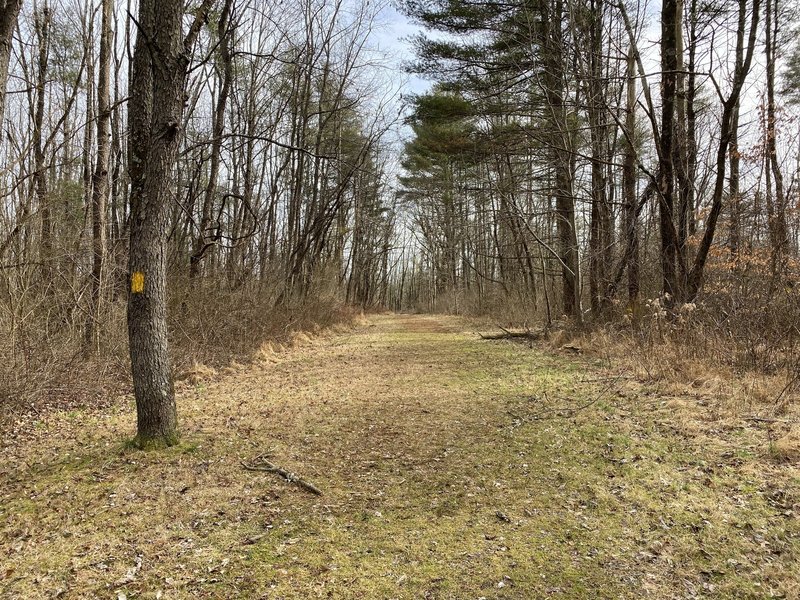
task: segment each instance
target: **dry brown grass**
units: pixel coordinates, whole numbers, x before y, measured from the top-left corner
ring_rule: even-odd
[[[761,423],[781,433],[791,424],[800,421],[800,398],[794,371],[785,369],[770,372],[742,367],[732,360],[725,360],[726,349],[707,335],[702,347],[692,347],[692,340],[703,336],[698,330],[685,332],[696,325],[683,325],[680,330],[668,323],[660,322],[634,328],[604,327],[581,331],[565,329],[553,331],[547,338],[547,347],[569,353],[578,353],[598,359],[624,371],[626,375],[661,397],[678,399],[674,407],[693,416],[687,418],[713,426],[720,422],[739,422],[749,419],[765,419]]]
[[[789,431],[782,437],[776,440],[772,446],[772,453],[777,459],[796,463],[800,462],[800,428],[795,424],[789,428]]]
[[[53,299],[31,302],[27,309],[14,305],[14,310],[0,311],[0,421],[28,420],[50,410],[106,405],[130,389],[125,304],[125,297],[104,303],[98,344],[89,356],[83,350],[83,315],[76,309],[53,319]],[[315,333],[338,324],[349,325],[359,317],[358,312],[344,304],[335,288],[322,286],[305,300],[294,302],[292,306],[276,306],[275,299],[277,285],[263,283],[240,286],[231,291],[226,281],[206,280],[191,282],[176,278],[171,281],[169,305],[170,348],[176,380],[194,384],[209,380],[238,363],[245,364],[261,353],[304,343],[306,332]]]

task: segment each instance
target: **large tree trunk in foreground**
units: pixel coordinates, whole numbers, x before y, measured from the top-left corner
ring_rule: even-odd
[[[167,338],[166,244],[168,233],[171,179],[176,161],[184,103],[184,90],[192,46],[212,2],[206,0],[198,10],[189,34],[184,41],[182,34],[183,0],[140,0],[137,41],[134,53],[129,107],[131,200],[129,273],[131,286],[128,304],[128,324],[131,365],[137,409],[137,442],[141,446],[174,444],[177,438],[177,416]]]

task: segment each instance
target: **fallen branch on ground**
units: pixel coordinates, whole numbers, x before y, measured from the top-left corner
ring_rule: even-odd
[[[749,421],[758,422],[773,423],[797,424],[800,421],[792,420],[773,418],[754,416],[744,416],[744,420]]]
[[[510,413],[512,417],[523,422],[542,419],[550,415],[563,418],[572,418],[580,412],[594,405],[604,398],[615,386],[621,379],[627,378],[622,371],[616,377],[605,379],[606,383],[594,397],[588,401],[576,407],[571,407],[567,406],[552,408],[545,408],[524,418]],[[534,395],[530,400],[539,400]],[[545,401],[548,394],[544,393]]]
[[[322,491],[314,485],[293,473],[287,471],[273,464],[262,457],[257,457],[257,463],[252,465],[240,461],[243,468],[252,471],[258,471],[278,474],[289,482],[294,483],[306,490],[316,495],[323,495]]]
[[[543,332],[535,332],[528,330],[521,332],[510,331],[498,325],[497,327],[504,333],[496,334],[491,334],[485,335],[479,333],[480,337],[485,340],[516,339],[524,339],[535,340],[540,338]]]

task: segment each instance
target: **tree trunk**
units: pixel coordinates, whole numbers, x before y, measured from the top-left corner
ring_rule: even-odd
[[[688,240],[691,233],[691,224],[694,213],[693,199],[694,182],[689,177],[690,143],[688,137],[688,127],[687,120],[689,95],[686,88],[686,69],[684,62],[683,16],[684,4],[683,0],[677,0],[675,31],[676,57],[676,87],[675,118],[673,149],[673,164],[678,185],[677,245],[681,253],[686,253]],[[690,66],[692,61],[690,57]]]
[[[686,127],[685,150],[686,177],[687,183],[686,193],[682,199],[685,204],[684,213],[687,223],[687,236],[693,236],[696,231],[696,194],[695,189],[698,165],[697,134],[697,113],[695,103],[697,92],[697,86],[696,59],[698,47],[697,33],[698,23],[698,0],[691,0],[689,21],[689,56],[687,86],[685,91],[686,97]]]
[[[50,18],[50,11],[46,3],[41,12],[35,15],[34,22],[38,45],[38,58],[36,92],[36,104],[34,118],[34,182],[36,197],[38,202],[41,221],[40,258],[43,268],[42,276],[44,284],[48,289],[52,280],[51,273],[51,261],[53,257],[52,238],[52,214],[48,196],[47,167],[45,163],[45,143],[43,130],[46,104],[45,100],[48,64]]]
[[[582,323],[581,290],[579,260],[572,178],[572,164],[564,92],[563,67],[564,69],[562,22],[564,16],[563,3],[559,0],[550,10],[547,6],[547,2],[543,4],[543,33],[546,92],[549,109],[553,137],[552,154],[552,165],[555,173],[553,194],[555,198],[558,234],[562,259],[563,305],[565,314]]]
[[[636,87],[635,64],[634,49],[630,48],[628,56],[627,66],[626,115],[625,121],[626,139],[623,169],[624,226],[626,234],[627,244],[625,266],[627,273],[628,307],[632,314],[636,316],[639,297],[640,284],[639,271],[639,250],[636,191],[636,152],[635,145]]]
[[[777,34],[779,30],[778,20],[778,0],[766,0],[765,23],[765,50],[767,85],[767,132],[766,139],[767,167],[771,172],[774,183],[775,192],[772,216],[768,222],[772,240],[772,271],[775,278],[779,278],[787,270],[788,230],[786,215],[786,204],[783,178],[777,154],[776,133],[775,70],[775,46]]]
[[[731,143],[729,163],[730,170],[729,187],[730,218],[729,229],[729,252],[736,268],[735,264],[739,257],[741,237],[741,208],[740,185],[740,158],[738,140],[738,135],[740,111],[740,102],[737,101],[733,111],[731,123]],[[746,21],[746,4],[740,3],[737,33],[737,43],[735,57],[735,68],[738,72],[742,67],[744,56],[744,25]]]
[[[0,0],[0,140],[3,136],[3,121],[8,73],[12,44],[12,39],[16,26],[23,0]]]
[[[737,51],[746,50],[741,68],[737,69],[734,75],[730,94],[724,102],[716,160],[716,175],[710,210],[706,219],[705,229],[696,254],[691,270],[687,273],[685,293],[682,300],[689,302],[694,300],[702,284],[705,267],[714,237],[719,216],[722,210],[723,197],[726,173],[726,163],[732,135],[733,113],[738,104],[741,91],[751,66],[757,39],[757,29],[760,13],[760,0],[752,0],[751,22],[747,45],[743,46],[743,36],[737,40]],[[747,24],[741,18],[738,27],[743,30]],[[747,0],[739,0],[740,6],[747,3]]]
[[[661,248],[662,290],[666,297],[667,293],[673,298],[679,294],[677,272],[678,249],[674,219],[675,172],[674,167],[675,109],[677,88],[678,44],[676,33],[679,21],[678,4],[676,0],[663,0],[661,15],[661,67],[662,71],[661,88],[662,106],[659,163],[659,225]]]
[[[85,333],[85,350],[90,351],[94,343],[100,307],[106,246],[106,208],[109,186],[110,135],[111,113],[110,90],[112,30],[113,12],[112,0],[103,0],[97,93],[98,99],[97,134],[97,153],[95,169],[92,178],[92,248],[93,260],[90,303]]]
[[[591,148],[591,212],[589,270],[590,299],[592,314],[595,318],[599,317],[604,306],[608,275],[611,228],[611,213],[608,199],[605,174],[607,135],[604,82],[602,81],[603,71],[602,42],[603,26],[602,6],[597,0],[592,0],[590,17],[591,21],[588,86],[588,112]]]
[[[192,254],[190,258],[190,277],[195,279],[200,273],[201,261],[206,254],[219,240],[221,223],[213,224],[212,215],[220,164],[225,120],[225,113],[233,77],[231,38],[233,29],[230,22],[230,15],[232,0],[225,0],[219,20],[218,29],[220,38],[219,51],[221,66],[219,93],[213,117],[210,165],[209,180],[204,192],[200,224],[194,241]]]
[[[168,232],[170,182],[176,162],[184,104],[184,91],[192,47],[212,2],[207,0],[198,8],[188,36],[182,40],[183,0],[141,0],[139,5],[138,32],[133,58],[129,111],[131,199],[130,230],[128,324],[131,365],[137,409],[137,443],[143,447],[175,444],[177,437],[177,416],[167,337],[166,245]]]

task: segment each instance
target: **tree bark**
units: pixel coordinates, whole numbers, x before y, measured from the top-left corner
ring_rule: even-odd
[[[775,70],[775,49],[776,37],[779,30],[778,20],[778,0],[766,0],[765,23],[765,50],[767,85],[767,122],[766,141],[767,167],[771,172],[774,183],[774,203],[771,217],[768,224],[771,235],[772,254],[771,263],[773,275],[777,280],[787,270],[788,230],[786,215],[786,204],[783,177],[777,154],[776,131]]]
[[[675,172],[674,163],[675,116],[677,85],[678,52],[677,27],[679,21],[678,2],[674,0],[663,0],[661,15],[661,67],[662,71],[661,86],[662,103],[658,190],[659,204],[659,228],[661,245],[662,292],[673,298],[679,294],[677,272],[678,249],[674,221]]]
[[[740,102],[736,102],[731,119],[731,137],[729,165],[730,170],[729,187],[730,220],[729,227],[729,252],[735,268],[735,264],[739,257],[741,238],[741,208],[740,185],[740,160],[738,140],[738,135],[740,111]],[[737,43],[735,55],[735,70],[740,71],[744,58],[744,26],[746,22],[746,4],[740,3],[737,32]]]
[[[544,57],[546,94],[553,136],[552,153],[552,164],[555,176],[553,194],[555,198],[557,221],[557,228],[562,258],[562,288],[564,313],[582,323],[581,288],[579,258],[572,179],[572,161],[564,98],[562,21],[564,17],[563,2],[559,0],[550,8],[543,2],[543,49]]]
[[[634,51],[632,47],[628,53],[627,68],[626,113],[625,123],[626,139],[622,178],[624,205],[624,226],[627,242],[625,265],[627,273],[628,307],[632,314],[636,315],[639,298],[640,283],[639,270],[639,247],[637,215],[636,186],[636,150],[635,145],[636,89],[635,62]]]
[[[46,103],[46,89],[48,65],[49,41],[51,14],[46,2],[40,13],[36,14],[34,18],[34,27],[36,32],[38,47],[36,94],[36,104],[34,118],[34,183],[36,198],[38,202],[41,222],[40,259],[43,269],[42,278],[45,286],[49,286],[52,279],[51,274],[51,263],[53,251],[52,244],[52,216],[48,194],[47,169],[45,153],[44,122]]]
[[[207,16],[212,0],[205,0],[197,10],[194,21],[186,38],[182,39],[183,0],[140,0],[138,28],[133,60],[129,107],[129,168],[131,183],[128,324],[131,365],[137,409],[137,443],[143,447],[175,444],[177,437],[177,415],[168,346],[167,327],[166,250],[170,200],[170,183],[176,161],[184,106],[184,94],[188,67],[194,42]]]
[[[718,219],[722,209],[726,172],[726,163],[732,135],[733,113],[738,104],[741,91],[751,66],[757,39],[757,28],[760,16],[760,0],[753,0],[750,29],[746,47],[741,47],[745,51],[743,63],[735,72],[730,94],[723,104],[720,135],[716,154],[716,177],[712,197],[711,208],[706,219],[704,234],[700,242],[691,270],[687,273],[685,294],[682,300],[689,302],[694,300],[702,284],[705,267],[714,238]],[[737,46],[742,46],[744,36],[737,41]],[[739,27],[744,29],[745,23],[740,21]],[[748,0],[739,0],[740,4],[745,4]]]
[[[605,93],[603,80],[603,63],[602,50],[603,18],[602,3],[597,0],[592,0],[590,4],[590,43],[588,83],[588,113],[590,132],[591,158],[591,211],[589,271],[590,300],[592,313],[595,318],[599,317],[605,305],[605,291],[607,287],[609,263],[608,257],[611,247],[611,209],[609,205],[605,175],[605,165],[608,161],[606,151],[608,134],[606,120]]]
[[[22,5],[23,0],[0,0],[0,140],[2,137],[3,121],[9,65],[12,46],[12,39]]]
[[[214,227],[212,216],[215,195],[217,189],[225,120],[225,113],[233,77],[232,51],[231,42],[233,28],[230,19],[232,0],[225,0],[219,19],[218,29],[220,38],[219,49],[221,72],[219,76],[220,87],[213,117],[210,166],[208,183],[204,191],[200,223],[196,235],[190,260],[190,277],[194,278],[200,275],[201,261],[207,253],[219,240],[221,224],[217,223]]]
[[[106,210],[109,187],[110,137],[111,111],[110,90],[113,7],[112,0],[103,0],[97,93],[98,101],[97,132],[97,153],[95,169],[92,175],[92,250],[93,260],[90,303],[85,333],[85,350],[90,351],[94,344],[102,293],[103,273],[106,248]]]

